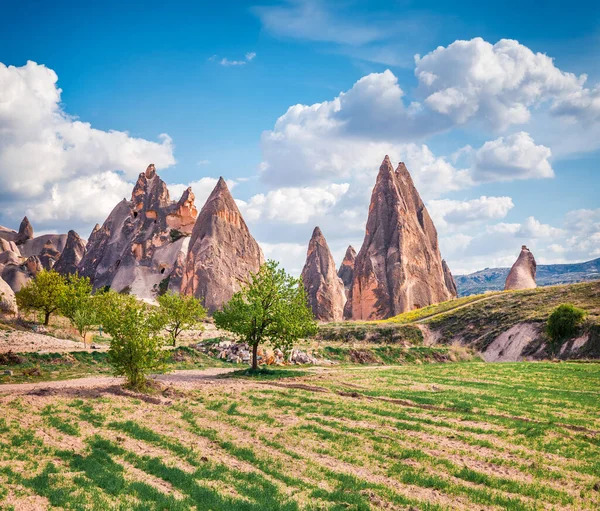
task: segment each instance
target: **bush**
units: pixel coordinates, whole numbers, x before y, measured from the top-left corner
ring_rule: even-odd
[[[548,335],[555,346],[559,344],[566,339],[571,337],[576,333],[578,328],[583,321],[586,315],[585,311],[576,307],[571,304],[561,304],[553,310],[548,319],[546,329]]]
[[[40,311],[44,316],[44,325],[48,325],[51,314],[58,311],[64,295],[67,289],[67,285],[64,277],[53,270],[42,270],[30,281],[16,293],[16,298],[19,309],[26,311]]]
[[[95,298],[99,317],[106,332],[112,336],[109,353],[109,362],[113,366],[115,374],[125,376],[130,387],[137,390],[143,390],[147,385],[147,376],[153,371],[163,370],[167,353],[162,349],[163,341],[157,336],[162,326],[155,313],[144,304],[136,300],[133,296],[120,294],[113,292],[108,292]]]

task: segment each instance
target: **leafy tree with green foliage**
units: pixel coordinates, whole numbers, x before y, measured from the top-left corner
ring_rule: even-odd
[[[181,332],[192,328],[198,325],[206,316],[206,311],[199,300],[192,296],[183,296],[178,293],[168,293],[157,297],[159,305],[158,313],[161,317],[166,329],[169,333],[173,346],[175,348],[177,339]]]
[[[145,304],[138,302],[134,296],[121,294],[111,291],[97,295],[94,299],[99,318],[105,330],[112,338],[109,351],[109,361],[113,367],[115,374],[125,376],[129,387],[138,390],[144,390],[148,383],[147,376],[153,371],[161,371],[164,367],[167,353],[162,349],[163,341],[158,335],[163,325],[158,315]]]
[[[252,347],[252,370],[258,369],[257,350],[260,343],[269,342],[277,348],[289,349],[298,338],[316,334],[317,326],[307,302],[304,288],[300,280],[289,275],[273,261],[269,261],[262,265],[259,271],[251,274],[248,281],[241,291],[235,293],[229,302],[221,310],[214,313],[215,322],[218,327],[232,332]]]
[[[63,276],[53,270],[42,270],[30,281],[15,294],[19,309],[26,311],[41,311],[44,315],[44,325],[48,326],[51,315],[59,310],[61,302],[67,286]]]
[[[578,308],[571,304],[561,304],[552,311],[547,321],[546,330],[552,342],[552,346],[554,350],[566,339],[573,336],[585,318],[586,313],[583,309]]]
[[[85,348],[87,334],[94,325],[98,324],[98,320],[96,312],[96,307],[92,293],[92,285],[89,278],[80,276],[76,274],[71,274],[65,277],[66,283],[66,287],[60,302],[60,311],[71,323],[78,331],[82,338]]]

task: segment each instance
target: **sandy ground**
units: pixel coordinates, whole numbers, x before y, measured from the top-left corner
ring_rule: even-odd
[[[40,392],[64,389],[90,389],[114,386],[123,384],[125,379],[118,377],[86,377],[76,379],[33,383],[15,384],[0,384],[0,395],[10,393],[10,395],[33,392]],[[201,370],[181,370],[166,374],[157,375],[152,378],[168,385],[171,384],[177,387],[186,388],[191,388],[212,382],[217,377],[234,371],[239,368],[209,368]]]
[[[2,330],[0,333],[0,353],[11,351],[18,353],[31,352],[61,352],[86,351],[82,343],[69,340],[56,338],[51,336],[29,332],[15,330],[11,331]],[[101,346],[101,349],[108,349],[108,346]]]

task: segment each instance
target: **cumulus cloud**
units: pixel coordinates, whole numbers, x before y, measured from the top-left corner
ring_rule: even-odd
[[[2,96],[0,103],[0,199],[6,212],[15,210],[19,201],[27,200],[27,204],[36,204],[31,208],[32,222],[56,219],[73,214],[79,206],[83,206],[82,214],[99,217],[106,212],[107,197],[120,195],[127,179],[132,179],[152,161],[160,170],[175,163],[172,140],[167,134],[159,135],[160,143],[130,136],[127,132],[98,130],[66,113],[60,105],[61,90],[56,86],[58,78],[53,70],[30,61],[25,66],[17,67],[0,64],[0,89]],[[85,202],[80,201],[81,196],[87,197]],[[68,197],[76,193],[80,197]],[[21,218],[22,213],[14,213]]]
[[[509,181],[517,179],[554,178],[554,173],[549,160],[551,156],[551,149],[542,145],[536,145],[532,137],[527,132],[519,132],[508,136],[486,142],[481,148],[474,153],[471,174],[474,180],[478,182],[493,181]]]
[[[427,203],[428,210],[438,229],[449,229],[453,225],[460,225],[485,222],[494,219],[500,219],[505,217],[514,206],[512,198],[508,197],[492,197],[482,196],[478,198],[466,201],[462,201],[446,199],[432,200]]]
[[[440,47],[424,56],[415,56],[415,75],[419,81],[420,92],[424,97],[424,103],[433,110],[449,117],[458,124],[463,124],[475,117],[488,123],[495,129],[504,129],[512,124],[524,124],[531,118],[531,108],[548,101],[559,103],[569,96],[582,90],[587,77],[583,75],[579,76],[559,70],[551,58],[541,53],[535,53],[515,40],[503,39],[493,45],[479,37],[468,41],[458,40],[446,47]]]

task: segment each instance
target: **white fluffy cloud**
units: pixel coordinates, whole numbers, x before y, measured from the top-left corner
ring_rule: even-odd
[[[159,169],[174,164],[173,145],[169,135],[160,135],[161,143],[132,137],[126,132],[96,130],[88,123],[77,120],[62,110],[60,103],[61,90],[56,85],[58,78],[53,70],[30,61],[23,67],[0,65],[0,199],[6,211],[16,210],[18,202],[26,200],[34,223],[68,218],[80,209],[78,214],[96,218],[105,213],[107,202],[122,193],[127,178],[133,178],[152,161]],[[17,217],[22,217],[22,210]]]
[[[504,39],[492,44],[479,37],[468,41],[458,40],[446,47],[440,47],[424,56],[415,56],[415,75],[419,81],[420,90],[425,98],[424,103],[433,110],[451,118],[458,124],[463,124],[476,117],[489,123],[495,129],[504,129],[512,124],[522,124],[528,121],[531,115],[530,109],[546,101],[558,102],[582,89],[587,77],[564,72],[557,68],[550,57],[541,53],[535,53],[517,41]]]
[[[494,181],[508,181],[519,179],[552,178],[554,174],[549,158],[551,157],[551,149],[542,145],[536,145],[531,136],[525,132],[520,132],[486,142],[481,148],[474,153],[471,171],[471,175],[476,182]]]
[[[512,199],[509,197],[492,197],[482,196],[476,199],[465,201],[452,200],[446,199],[432,200],[427,203],[428,210],[435,224],[438,229],[451,229],[453,225],[463,226],[464,224],[479,223],[485,222],[494,219],[500,219],[505,217],[514,206]]]

